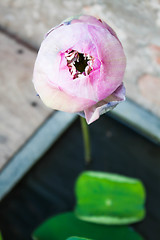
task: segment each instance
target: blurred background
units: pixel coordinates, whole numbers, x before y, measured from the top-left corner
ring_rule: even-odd
[[[51,28],[70,16],[78,14],[88,14],[101,18],[109,24],[117,33],[123,45],[127,59],[127,67],[125,77],[125,84],[127,91],[127,96],[132,100],[153,113],[160,117],[160,96],[159,92],[160,86],[160,4],[159,0],[146,0],[140,1],[136,0],[130,1],[124,0],[120,1],[112,0],[84,0],[78,1],[66,0],[30,0],[26,1],[18,0],[1,0],[0,5],[0,54],[1,58],[0,67],[0,113],[1,123],[0,130],[1,134],[0,141],[0,157],[1,155],[0,165],[3,165],[7,158],[8,160],[15,150],[14,142],[16,142],[16,148],[26,141],[30,135],[44,120],[51,111],[42,105],[37,99],[31,82],[34,63],[36,56],[36,52],[38,49],[45,33]],[[4,146],[7,140],[8,150],[4,152]],[[28,118],[34,113],[35,118]],[[19,131],[21,125],[21,133]]]
[[[4,30],[23,40],[28,44],[38,49],[45,33],[51,28],[70,16],[82,13],[92,15],[101,18],[109,24],[117,33],[124,47],[127,58],[127,68],[125,78],[127,92],[127,96],[156,114],[160,117],[160,95],[159,97],[160,80],[160,4],[159,0],[145,0],[141,1],[135,0],[130,1],[124,0],[120,1],[100,0],[84,0],[78,1],[66,0],[49,0],[45,1],[41,0],[30,0],[26,1],[18,0],[2,0],[0,4],[0,24]],[[34,63],[34,56],[30,57],[30,62]],[[7,60],[2,54],[1,59],[7,62]],[[32,68],[28,68],[26,72],[32,72]],[[4,44],[1,40],[1,47]],[[32,74],[28,77],[32,78]]]
[[[79,1],[67,0],[30,0],[26,1],[20,0],[1,0],[0,3],[0,96],[0,168],[2,173],[13,158],[17,153],[52,114],[52,110],[46,108],[41,102],[37,96],[32,84],[32,76],[34,64],[38,50],[45,34],[48,30],[70,16],[80,14],[88,14],[102,19],[108,23],[116,32],[123,45],[127,60],[127,66],[124,80],[128,99],[132,100],[136,104],[158,118],[160,117],[160,18],[160,0],[142,0],[144,1],[133,0],[129,1],[125,0],[83,0]],[[151,150],[153,156],[158,160],[158,153],[154,154]],[[111,137],[112,133],[108,132],[106,136]],[[3,184],[0,185],[2,190]]]
[[[45,107],[37,98],[31,82],[34,63],[36,56],[36,52],[38,49],[45,33],[51,28],[70,16],[78,14],[88,14],[101,18],[109,24],[115,30],[123,45],[127,60],[127,67],[125,75],[125,83],[128,98],[132,100],[159,117],[160,117],[160,96],[159,92],[160,86],[160,0],[145,0],[141,1],[135,0],[129,2],[125,0],[120,1],[112,0],[84,0],[78,1],[66,0],[30,0],[26,1],[18,0],[1,0],[0,5],[0,54],[1,58],[0,67],[0,117],[1,121],[0,132],[0,166],[2,166],[13,154],[29,137],[49,115],[51,111]],[[7,149],[4,148],[7,142]],[[30,118],[31,114],[35,118]]]

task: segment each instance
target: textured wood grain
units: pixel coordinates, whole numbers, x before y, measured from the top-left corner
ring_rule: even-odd
[[[36,95],[32,82],[32,75],[34,63],[36,57],[36,53],[29,50],[23,46],[19,44],[12,39],[8,37],[1,33],[0,36],[0,55],[1,59],[0,64],[0,168],[1,170],[9,160],[29,138],[35,131],[44,121],[48,117],[52,110],[47,109]]]

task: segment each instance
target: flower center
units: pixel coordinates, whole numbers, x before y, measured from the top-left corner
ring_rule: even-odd
[[[75,79],[81,76],[85,76],[89,75],[93,68],[93,57],[90,56],[86,54],[77,52],[76,50],[68,50],[65,52],[65,56],[67,61],[67,65],[71,74],[73,78],[74,79]]]
[[[85,68],[89,65],[86,63],[90,60],[89,59],[84,57],[84,56],[81,52],[80,54],[79,52],[78,57],[75,62],[74,65],[76,67],[77,71],[81,72],[81,73],[85,72]]]

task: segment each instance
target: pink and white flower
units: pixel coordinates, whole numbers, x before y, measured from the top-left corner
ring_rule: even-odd
[[[47,33],[38,53],[34,69],[33,82],[36,90],[43,102],[50,108],[67,112],[76,112],[85,117],[87,122],[90,123],[98,119],[100,115],[115,107],[121,101],[125,100],[125,90],[122,82],[126,65],[126,60],[122,46],[115,32],[104,22],[92,16],[83,15],[83,16],[74,17],[66,20],[58,26],[52,29]]]

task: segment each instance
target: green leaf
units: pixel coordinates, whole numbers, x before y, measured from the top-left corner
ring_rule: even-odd
[[[83,220],[91,222],[106,224],[127,224],[136,222],[141,220],[144,218],[145,214],[144,204],[145,200],[145,191],[143,186],[140,180],[136,179],[130,178],[116,174],[98,172],[88,171],[84,171],[79,177],[76,183],[76,190],[77,204],[75,209],[75,213],[77,217]]]
[[[92,239],[85,238],[75,237],[69,237],[71,238],[67,238],[67,240],[94,240]]]
[[[2,238],[1,232],[0,235],[0,240],[4,240]]]
[[[33,235],[33,239],[38,240],[63,240],[68,238],[71,236],[78,236],[82,238],[85,238],[97,240],[101,239],[102,240],[141,240],[143,239],[139,234],[135,232],[130,228],[126,226],[112,226],[100,225],[83,221],[80,220],[76,218],[73,212],[69,212],[67,213],[61,214],[51,218],[50,219],[46,221],[34,231]]]

